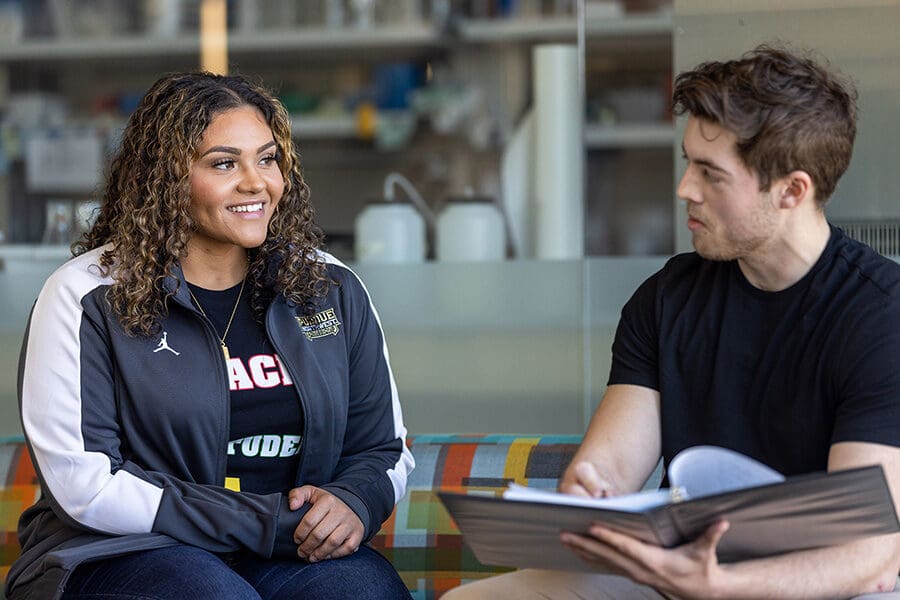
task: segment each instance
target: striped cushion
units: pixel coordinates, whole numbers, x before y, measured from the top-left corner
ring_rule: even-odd
[[[511,482],[537,487],[554,489],[560,475],[577,448],[581,436],[447,435],[423,435],[410,438],[409,444],[416,461],[416,467],[410,477],[406,496],[397,506],[393,514],[371,543],[393,563],[416,600],[430,600],[438,598],[446,591],[463,583],[509,570],[504,568],[481,565],[463,542],[458,530],[436,495],[437,490],[489,494],[499,493]]]
[[[18,518],[21,513],[38,499],[40,491],[35,472],[23,442],[0,442],[0,581],[4,581],[12,563],[19,555],[20,551],[16,534]],[[0,586],[0,594],[2,594],[2,586]]]

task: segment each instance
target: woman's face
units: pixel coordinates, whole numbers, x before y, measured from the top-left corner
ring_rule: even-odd
[[[277,161],[277,149],[273,134],[260,111],[254,107],[245,106],[222,112],[214,116],[203,136],[197,155],[190,169],[191,212],[195,225],[188,249],[211,254],[225,253],[237,247],[245,249],[258,247],[265,241],[269,222],[284,190],[284,180]]]

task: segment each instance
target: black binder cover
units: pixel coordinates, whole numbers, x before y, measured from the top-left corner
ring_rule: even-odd
[[[738,490],[663,505],[641,512],[582,507],[542,502],[507,500],[497,497],[437,492],[478,560],[488,565],[574,570],[595,570],[582,562],[558,540],[561,531],[586,533],[591,523],[598,522],[647,542],[667,547],[677,546],[698,537],[716,520],[723,518],[730,522],[730,527],[718,544],[718,557],[721,562],[730,562],[799,550],[841,544],[860,538],[899,532],[900,526],[882,467],[875,466],[790,477],[783,482]]]

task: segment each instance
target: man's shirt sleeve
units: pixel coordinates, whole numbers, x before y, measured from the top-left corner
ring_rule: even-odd
[[[657,313],[657,297],[661,275],[661,271],[647,279],[635,292],[623,308],[612,348],[612,364],[608,385],[619,384],[628,384],[642,386],[659,390],[658,358],[659,340]]]

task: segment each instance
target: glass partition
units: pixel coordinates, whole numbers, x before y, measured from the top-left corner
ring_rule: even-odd
[[[638,284],[663,264],[665,257],[605,258],[567,261],[518,261],[476,264],[434,264],[391,266],[355,265],[379,312],[388,343],[391,362],[402,398],[407,428],[414,433],[485,432],[508,433],[582,433],[607,381],[612,338],[621,308]],[[17,361],[29,310],[45,279],[67,257],[65,248],[3,247],[0,275],[0,365],[0,436],[20,433],[16,388]]]
[[[69,256],[67,247],[22,245],[18,246],[0,246],[0,437],[20,432],[16,386],[19,354],[27,321],[32,305],[46,278]]]
[[[520,261],[507,263],[463,264],[439,264],[359,269],[380,311],[409,430],[417,432],[521,432],[574,433],[582,431],[583,365],[583,275],[581,261],[538,262]]]

